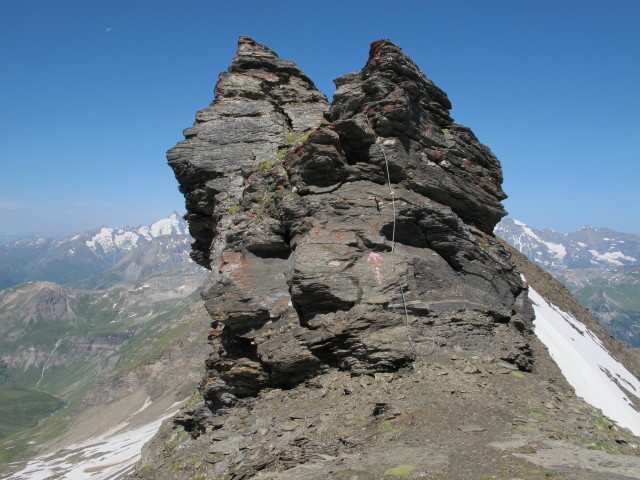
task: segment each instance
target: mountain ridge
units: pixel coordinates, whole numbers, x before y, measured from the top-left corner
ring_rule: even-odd
[[[57,241],[57,250],[69,253],[62,256],[31,255],[44,263],[56,257],[60,270],[79,268],[72,255],[83,253],[72,245],[84,245],[84,252],[94,251],[105,260],[97,271],[80,270],[90,276],[75,278],[65,286],[50,280],[58,280],[56,272],[50,277],[47,269],[39,269],[43,279],[11,286],[0,291],[0,394],[5,403],[0,418],[0,441],[3,446],[2,460],[20,460],[44,448],[64,447],[66,442],[86,440],[99,424],[106,430],[117,425],[108,423],[126,413],[134,418],[165,414],[164,409],[186,397],[185,389],[191,389],[203,360],[200,353],[206,326],[202,320],[203,308],[197,293],[203,280],[203,269],[192,262],[189,256],[191,238],[187,235],[185,222],[175,213],[148,226],[115,228],[103,227],[86,232],[72,234]],[[28,247],[45,249],[51,242],[37,239],[17,242],[28,253]],[[144,404],[153,403],[142,416],[135,413],[143,389],[149,398],[141,398]],[[93,428],[80,422],[79,418],[96,422]],[[120,251],[111,250],[111,256],[103,255],[110,247],[117,247]],[[188,340],[180,349],[171,344]],[[118,234],[124,239],[140,241],[117,242]],[[102,415],[107,417],[92,418],[89,411]],[[17,467],[2,465],[2,472]],[[26,271],[38,262],[24,266]],[[154,385],[151,378],[164,386]]]
[[[640,304],[637,300],[640,290],[640,254],[640,236],[618,232],[604,228],[585,227],[567,234],[559,234],[551,229],[537,230],[517,220],[505,219],[496,227],[495,232],[531,260],[549,271],[559,280],[566,285],[579,300],[594,313],[600,323],[605,326],[619,338],[634,347],[640,347]],[[562,259],[558,259],[558,252],[568,253]],[[574,261],[565,261],[571,255]]]
[[[30,281],[45,280],[77,286],[94,277],[100,275],[140,245],[151,243],[164,236],[173,236],[186,239],[188,235],[186,223],[176,211],[168,216],[147,226],[131,227],[101,227],[83,232],[74,233],[60,239],[42,238],[30,238],[22,239],[0,246],[0,289]]]
[[[549,228],[542,230],[535,229],[518,220],[510,218],[505,218],[496,227],[494,233],[505,239],[528,257],[545,268],[552,270],[563,270],[569,268],[577,268],[600,267],[610,269],[626,265],[634,265],[640,263],[640,235],[636,235],[619,232],[606,228],[587,227],[565,234],[559,233]]]
[[[511,248],[492,235],[493,227],[504,214],[500,161],[467,128],[452,122],[448,97],[394,43],[384,39],[372,43],[364,68],[338,78],[333,102],[329,106],[298,67],[244,35],[231,65],[217,80],[214,102],[196,114],[196,121],[167,155],[186,201],[188,221],[196,235],[193,258],[211,271],[202,290],[212,327],[208,338],[212,348],[198,391],[171,423],[167,422],[145,451],[133,478],[324,479],[436,478],[441,479],[502,478],[636,478],[640,465],[636,437],[623,427],[617,427],[578,397],[534,329],[534,318],[544,310],[556,323],[580,321],[541,300],[531,302],[528,285],[544,294],[563,289],[526,259],[519,270]],[[640,401],[634,382],[625,390],[605,376],[618,400]],[[603,475],[612,450],[621,454],[620,467]],[[604,343],[625,352],[625,346],[608,336]],[[589,465],[575,467],[576,458],[590,459]],[[295,121],[301,113],[309,121],[302,127]],[[589,448],[609,450],[589,457]],[[599,353],[610,359],[610,353],[598,345]],[[637,429],[635,416],[629,428]]]

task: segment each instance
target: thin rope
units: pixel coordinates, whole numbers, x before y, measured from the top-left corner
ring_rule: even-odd
[[[365,113],[365,117],[370,128],[375,138],[375,143],[383,154],[387,178],[387,183],[391,199],[393,215],[393,221],[391,245],[391,258],[392,270],[395,276],[401,295],[403,306],[405,319],[406,335],[409,343],[416,356],[420,356],[415,343],[412,338],[410,332],[410,324],[408,310],[405,295],[400,276],[397,271],[395,259],[395,244],[396,218],[395,195],[391,184],[388,159],[384,150],[379,142],[379,137],[371,125],[369,117]],[[429,353],[425,354],[425,356],[431,355],[435,350],[435,340],[431,335],[432,347]]]

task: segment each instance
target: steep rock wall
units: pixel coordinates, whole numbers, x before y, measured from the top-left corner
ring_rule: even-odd
[[[197,113],[195,125],[184,131],[186,139],[167,153],[185,198],[196,261],[212,270],[202,292],[212,323],[210,338],[213,349],[200,390],[210,411],[271,386],[290,387],[332,366],[357,374],[396,370],[442,346],[487,354],[527,371],[532,368],[530,338],[533,313],[523,284],[504,247],[491,235],[494,226],[504,214],[501,167],[495,156],[466,127],[452,123],[449,100],[394,43],[384,39],[373,43],[365,68],[336,79],[337,90],[331,106],[293,62],[279,59],[274,52],[244,36],[228,72],[220,74],[213,104]]]

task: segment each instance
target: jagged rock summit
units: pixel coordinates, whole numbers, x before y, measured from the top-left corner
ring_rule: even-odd
[[[447,98],[396,45],[386,39],[373,42],[365,68],[336,79],[337,90],[331,107],[309,79],[292,62],[279,59],[275,53],[247,37],[240,37],[237,54],[227,72],[220,74],[211,106],[197,113],[195,125],[185,130],[185,139],[167,154],[186,199],[195,260],[212,270],[202,294],[214,325],[211,337],[214,347],[201,393],[212,410],[260,392],[264,387],[290,387],[332,366],[357,374],[396,370],[442,346],[484,352],[524,370],[531,369],[530,337],[532,314],[524,286],[502,245],[490,233],[503,214],[500,163],[469,129],[454,123],[448,113],[451,106]]]
[[[228,222],[224,217],[227,212],[236,208],[243,198],[246,180],[262,165],[265,171],[276,150],[295,134],[318,126],[322,118],[322,113],[328,109],[326,98],[300,70],[293,62],[279,59],[271,50],[247,37],[240,37],[237,54],[227,72],[221,73],[214,91],[216,98],[211,105],[197,113],[195,124],[184,131],[185,139],[168,152],[167,158],[180,184],[180,191],[185,195],[190,233],[195,239],[192,257],[198,263],[210,269],[211,248],[217,232],[223,230]],[[216,251],[212,255],[219,259],[220,252]]]
[[[199,478],[285,480],[424,478],[454,480],[485,478],[639,479],[638,442],[630,431],[617,429],[575,394],[532,329],[534,313],[523,274],[558,317],[579,319],[600,338],[600,345],[625,356],[625,364],[639,368],[558,284],[491,234],[497,222],[504,216],[501,166],[496,158],[467,128],[452,122],[449,100],[396,45],[385,39],[373,43],[364,69],[338,78],[332,105],[292,62],[279,59],[273,51],[243,36],[229,70],[220,75],[212,104],[196,114],[196,122],[167,156],[186,199],[195,260],[212,270],[201,292],[213,324],[208,336],[212,349],[199,390],[145,450],[134,478],[154,479]],[[635,398],[629,383],[620,401]],[[628,454],[611,458],[610,451]]]

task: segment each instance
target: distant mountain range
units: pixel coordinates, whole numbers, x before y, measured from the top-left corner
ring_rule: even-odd
[[[169,216],[145,227],[104,227],[55,240],[40,238],[22,239],[0,247],[0,278],[6,287],[0,290],[0,452],[0,464],[28,457],[40,446],[61,448],[60,431],[76,432],[68,438],[91,435],[87,428],[96,409],[108,409],[117,404],[122,417],[113,417],[113,424],[144,410],[148,404],[159,411],[185,397],[196,381],[208,350],[205,344],[209,321],[198,293],[206,272],[189,258],[191,238],[180,215],[175,212]],[[496,228],[496,232],[562,280],[613,334],[635,346],[640,346],[640,267],[631,263],[640,257],[639,237],[603,229],[586,228],[567,236],[550,230],[539,231],[520,222],[507,219]]]
[[[34,426],[41,420],[66,405],[75,410],[80,401],[98,405],[114,399],[113,388],[103,388],[99,394],[93,390],[98,383],[108,381],[121,386],[122,380],[113,380],[132,374],[163,354],[183,335],[197,330],[202,339],[207,337],[199,331],[208,327],[203,319],[204,311],[198,293],[204,279],[205,269],[195,264],[189,257],[191,239],[182,216],[176,212],[148,226],[111,228],[103,227],[58,239],[32,238],[22,239],[0,247],[0,402],[0,439]],[[189,347],[172,353],[173,362],[184,362],[187,356],[199,358],[200,354]],[[201,359],[192,364],[197,368],[203,363]],[[172,385],[179,389],[180,381],[176,379]],[[183,377],[189,379],[189,371],[185,370]],[[190,376],[191,388],[195,379]]]
[[[585,227],[572,233],[562,234],[550,229],[538,230],[520,221],[508,218],[498,224],[494,232],[530,259],[552,274],[569,288],[582,304],[590,309],[600,323],[605,326],[613,335],[635,347],[640,347],[640,235],[636,235],[618,232],[605,228]]]
[[[613,269],[626,265],[636,265],[640,263],[640,235],[636,235],[618,232],[605,228],[585,227],[572,233],[562,234],[550,229],[539,230],[529,226],[518,220],[508,218],[503,220],[496,226],[494,233],[502,238],[532,260],[547,270],[552,271],[580,268],[588,268],[599,267],[607,269]]]
[[[186,223],[177,212],[173,212],[169,217],[159,220],[148,226],[111,228],[103,227],[84,232],[76,233],[60,239],[55,239],[39,237],[22,239],[0,246],[0,290],[29,281],[49,281],[72,286],[83,287],[90,286],[94,288],[104,284],[104,278],[97,279],[114,266],[113,279],[129,281],[141,276],[140,268],[155,269],[164,268],[166,262],[176,265],[188,261],[191,241]],[[140,261],[133,267],[131,262],[126,266],[117,264],[135,250]]]

